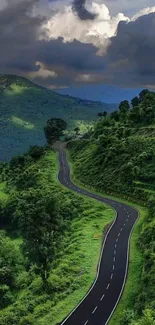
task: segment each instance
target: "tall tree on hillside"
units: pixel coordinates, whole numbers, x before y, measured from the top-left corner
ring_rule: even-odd
[[[62,217],[56,200],[48,196],[39,189],[35,190],[31,190],[23,193],[22,200],[19,200],[18,205],[14,214],[14,222],[16,222],[23,236],[24,240],[24,248],[31,263],[35,263],[40,270],[40,274],[44,282],[48,277],[49,273],[48,273],[50,264],[54,259],[57,249],[60,243],[60,238],[62,234],[64,225]]]
[[[139,101],[142,102],[146,96],[147,95],[150,93],[152,93],[147,89],[145,89],[141,91],[139,95]]]
[[[52,118],[48,120],[44,129],[45,136],[48,144],[52,144],[56,141],[60,139],[60,135],[61,137],[64,133],[64,129],[65,131],[67,127],[67,123],[63,120],[59,118]]]
[[[131,104],[133,108],[137,106],[138,106],[139,102],[139,98],[137,96],[135,97],[131,100]]]
[[[110,117],[116,121],[119,121],[119,111],[113,111],[110,116],[112,116]]]
[[[121,102],[119,106],[120,116],[122,120],[126,120],[127,117],[129,112],[130,108],[129,102],[126,100],[125,100]]]

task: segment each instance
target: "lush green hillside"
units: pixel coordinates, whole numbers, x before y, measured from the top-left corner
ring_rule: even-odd
[[[114,218],[114,211],[107,206],[76,194],[62,187],[57,181],[57,158],[54,152],[35,147],[30,150],[26,155],[11,159],[9,164],[0,164],[0,225],[1,229],[0,236],[0,325],[55,325],[61,322],[66,315],[74,308],[87,292],[95,277],[104,231]]]
[[[112,110],[117,105],[110,105],[102,103],[83,100],[61,95],[34,84],[25,78],[9,75],[0,75],[0,155],[0,160],[8,160],[14,155],[24,152],[28,149],[29,146],[37,144],[40,145],[44,144],[44,138],[42,130],[45,123],[50,117],[59,117],[67,120],[68,128],[73,128],[78,125],[83,128],[83,124],[90,125],[97,117],[97,113],[106,110]]]
[[[131,324],[140,325],[146,324],[151,325],[155,324],[155,314],[153,311],[155,307],[155,294],[154,290],[155,282],[155,189],[155,93],[146,91],[140,93],[139,97],[133,99],[131,107],[127,101],[120,103],[119,112],[113,112],[110,116],[104,117],[96,124],[95,129],[81,140],[73,141],[68,144],[71,159],[73,163],[74,175],[76,179],[87,186],[90,186],[99,191],[119,196],[146,205],[149,209],[149,214],[145,217],[141,227],[136,229],[136,235],[133,239],[138,245],[143,257],[143,262],[141,262],[140,273],[141,278],[137,288],[135,285],[135,294],[132,292],[133,297],[131,298],[129,285],[130,304],[126,299],[124,314],[117,319],[117,325],[127,325]],[[141,317],[144,311],[145,316]],[[116,325],[116,321],[112,323]]]

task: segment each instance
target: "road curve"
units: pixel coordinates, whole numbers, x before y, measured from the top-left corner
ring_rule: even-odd
[[[63,149],[61,144],[55,145],[55,149],[59,152],[59,164],[60,166],[58,178],[61,184],[74,191],[107,204],[116,210],[116,219],[109,230],[103,243],[100,261],[99,264],[97,277],[93,285],[83,300],[61,324],[62,325],[107,325],[120,299],[125,285],[128,268],[129,244],[131,235],[134,225],[138,218],[138,211],[131,207],[123,203],[118,202],[112,199],[102,197],[102,196],[92,193],[75,185],[70,178],[70,171],[65,150]]]

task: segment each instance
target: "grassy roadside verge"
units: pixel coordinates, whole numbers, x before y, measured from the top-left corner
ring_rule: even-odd
[[[67,189],[60,184],[57,179],[58,167],[57,155],[54,151],[49,151],[37,161],[33,161],[25,167],[25,172],[36,175],[35,183],[45,196],[55,197],[59,203],[60,211],[62,212],[67,225],[61,243],[61,247],[50,266],[48,281],[48,288],[45,290],[41,277],[32,270],[27,270],[23,261],[26,258],[22,249],[21,251],[22,237],[12,236],[12,232],[7,231],[6,235],[11,245],[15,246],[16,249],[20,251],[21,268],[21,272],[15,275],[16,290],[12,296],[12,300],[9,305],[0,310],[0,323],[7,325],[12,324],[12,317],[14,324],[27,325],[55,325],[61,322],[77,305],[82,300],[94,281],[100,254],[105,228],[114,221],[114,210],[108,206],[86,197]],[[16,195],[17,187],[9,187],[4,183],[0,183],[0,198],[4,199],[8,197],[8,202],[12,194]],[[26,194],[30,189],[25,186],[24,190],[18,188],[18,195]],[[29,312],[29,306],[33,307]],[[31,191],[35,190],[32,186]]]
[[[69,269],[72,262],[74,261],[74,268],[79,268],[80,275],[76,275],[73,284],[77,289],[73,290],[71,289],[69,294],[63,299],[60,299],[57,303],[45,316],[38,319],[38,325],[47,324],[54,325],[58,322],[61,322],[77,305],[84,297],[94,281],[95,280],[97,267],[100,255],[103,237],[103,232],[107,226],[114,220],[114,211],[106,205],[104,205],[93,200],[76,193],[74,193],[70,190],[66,189],[63,185],[59,184],[62,194],[60,195],[66,195],[69,200],[72,196],[80,198],[81,197],[82,210],[80,215],[72,222],[72,234],[70,238],[68,238],[68,248],[62,257],[60,265],[65,263],[66,267]],[[50,187],[52,183],[58,183],[57,174],[58,174],[57,153],[51,152],[46,155],[39,163],[41,167],[40,176],[40,183]],[[70,271],[70,277],[74,276],[72,271]],[[73,248],[76,245],[78,249]]]
[[[101,249],[103,237],[103,232],[107,226],[114,220],[114,211],[108,206],[83,196],[65,188],[65,187],[58,183],[57,176],[58,172],[57,155],[54,151],[49,152],[35,164],[35,169],[39,170],[39,174],[38,185],[41,185],[43,193],[49,192],[51,195],[59,195],[60,205],[62,200],[66,203],[66,209],[68,209],[68,204],[73,203],[72,209],[75,210],[75,217],[72,219],[71,230],[65,233],[65,241],[63,250],[56,262],[56,266],[51,271],[49,280],[56,286],[58,286],[57,292],[51,297],[46,298],[44,294],[42,303],[36,303],[34,310],[34,316],[36,320],[36,325],[54,325],[62,321],[77,305],[85,295],[93,283],[96,276],[96,271]],[[34,295],[36,300],[40,301],[40,294]],[[59,290],[59,286],[64,288],[63,291]],[[35,282],[33,286],[36,292]],[[67,210],[67,215],[71,212]],[[27,295],[26,290],[24,295]],[[80,207],[77,209],[77,205]]]
[[[133,302],[138,291],[140,283],[140,278],[142,263],[142,255],[138,246],[138,240],[141,227],[143,223],[143,221],[147,213],[147,209],[139,205],[115,196],[110,196],[104,193],[98,192],[93,188],[90,186],[85,186],[74,177],[74,167],[68,151],[67,154],[68,160],[70,164],[71,176],[72,180],[78,185],[83,188],[88,189],[100,195],[102,195],[127,204],[131,206],[136,208],[139,212],[139,216],[140,216],[136,224],[135,225],[134,230],[132,234],[130,245],[130,249],[129,264],[128,275],[127,280],[124,291],[119,304],[114,313],[109,323],[109,325],[121,325],[120,321],[122,316],[122,314],[125,309],[129,309],[133,307]]]

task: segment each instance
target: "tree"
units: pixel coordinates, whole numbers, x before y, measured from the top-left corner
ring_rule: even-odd
[[[133,108],[137,106],[138,106],[139,102],[139,98],[137,96],[135,97],[131,100],[131,104]]]
[[[101,112],[97,114],[100,118],[104,117],[104,119],[107,115],[108,114],[107,111],[103,111],[105,112]]]
[[[119,108],[121,115],[127,115],[128,111],[129,113],[130,106],[128,101],[126,100],[125,100],[121,102],[119,106]]]
[[[150,93],[152,93],[147,89],[145,89],[141,91],[139,95],[139,102],[142,102],[145,98],[145,96],[149,94]]]
[[[48,277],[48,271],[49,265],[53,260],[55,256],[56,250],[60,243],[60,238],[62,234],[63,230],[63,220],[59,210],[57,202],[49,196],[48,196],[39,189],[35,190],[31,190],[23,193],[21,198],[17,206],[13,217],[17,220],[18,226],[22,233],[24,240],[24,250],[26,251],[30,261],[36,264],[40,271],[41,277],[45,282]]]
[[[77,136],[80,130],[79,126],[78,128],[77,126],[74,130],[76,134]]]
[[[60,139],[60,135],[61,136],[63,135],[63,131],[66,130],[67,126],[67,123],[63,120],[59,118],[52,118],[48,120],[46,125],[44,129],[45,136],[48,144],[52,144],[56,141]]]
[[[131,325],[155,325],[155,312],[153,310],[147,309],[144,312],[144,317],[142,317],[139,321],[131,323],[133,324]]]
[[[102,116],[103,112],[102,114],[101,112],[97,114],[98,118],[99,116],[101,120],[102,118],[103,114]]]
[[[116,121],[119,121],[119,113],[116,109],[116,111],[113,111],[110,116],[112,116],[110,117]]]
[[[45,151],[44,147],[41,147],[36,145],[34,146],[30,146],[30,148],[28,152],[28,153],[34,160],[38,160],[44,153]]]
[[[104,111],[103,113],[103,117],[106,118],[107,114],[107,111]]]
[[[134,106],[130,111],[130,120],[137,123],[141,122],[141,121],[140,106],[138,105],[139,106]]]

